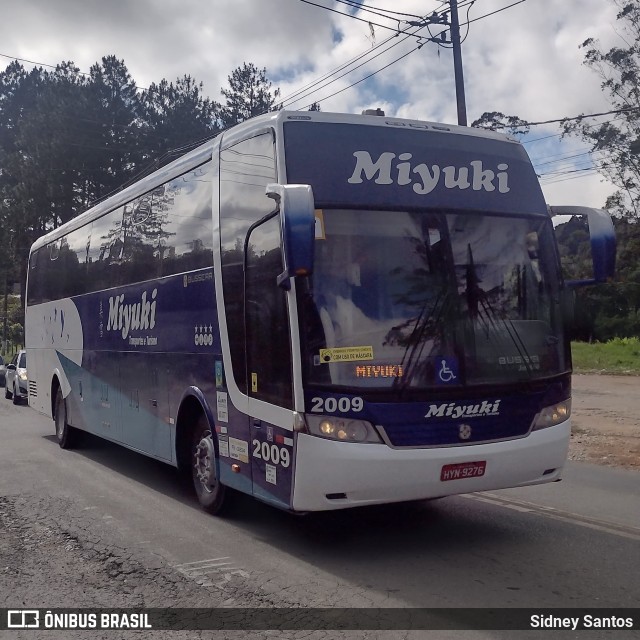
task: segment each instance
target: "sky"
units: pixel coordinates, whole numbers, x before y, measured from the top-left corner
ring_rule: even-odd
[[[419,29],[407,23],[447,8],[448,0],[357,0],[371,11],[359,10],[333,0],[0,0],[0,70],[17,57],[26,68],[72,61],[84,72],[108,54],[123,60],[137,85],[142,88],[166,78],[169,82],[188,74],[204,85],[204,95],[219,102],[229,74],[246,61],[265,69],[286,108],[305,109],[316,100],[323,111],[357,113],[366,108],[381,107],[387,115],[456,124],[457,118],[452,49],[409,34]],[[588,38],[597,38],[605,49],[622,42],[615,24],[616,6],[608,0],[458,0],[467,111],[469,124],[486,111],[497,111],[533,122],[606,111],[611,108],[600,87],[600,78],[583,64],[584,50],[579,47]],[[549,204],[602,207],[615,188],[592,169],[586,143],[577,138],[561,139],[557,125],[536,125],[524,141]],[[430,28],[433,36],[444,29],[436,25]],[[429,38],[426,27],[417,33]]]

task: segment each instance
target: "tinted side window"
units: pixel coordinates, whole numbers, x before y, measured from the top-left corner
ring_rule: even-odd
[[[86,289],[88,237],[85,228],[73,232],[40,249],[32,254],[30,259],[29,280],[29,305],[49,301],[81,293]]]
[[[61,242],[60,253],[56,262],[61,273],[61,278],[58,284],[60,297],[68,297],[84,293],[87,288],[87,261],[90,237],[86,228],[82,228],[72,232],[63,238]]]
[[[212,266],[213,262],[212,184],[211,179],[211,163],[207,163],[159,188],[152,193],[152,203],[153,219],[149,228],[149,237],[153,239],[155,253],[159,262],[160,275],[163,276]]]
[[[30,257],[28,304],[31,305],[178,273],[213,266],[213,236],[211,163],[208,162],[106,214],[87,225],[33,252]]]
[[[264,133],[221,150],[220,159],[221,254],[224,297],[234,376],[239,387],[246,393],[244,313],[243,258],[244,243],[249,226],[275,209],[274,201],[265,196],[265,185],[276,181],[276,172],[273,137],[271,133]]]
[[[90,258],[95,275],[91,281],[92,289],[96,290],[133,283],[213,265],[213,245],[211,163],[207,163],[147,193],[117,210],[93,222],[91,233]]]
[[[89,290],[97,291],[121,284],[120,267],[126,260],[125,250],[126,236],[126,225],[122,225],[126,214],[126,207],[121,207],[95,220],[90,226],[90,240],[88,256]]]
[[[28,283],[28,291],[27,304],[29,305],[38,304],[43,301],[43,271],[39,264],[43,258],[43,249],[41,248],[31,253],[29,260]]]

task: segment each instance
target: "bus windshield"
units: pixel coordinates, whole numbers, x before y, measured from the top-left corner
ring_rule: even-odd
[[[397,390],[484,384],[501,384],[549,377],[568,370],[569,365],[563,344],[558,292],[560,277],[551,222],[545,218],[481,214],[455,211],[427,212],[326,209],[317,211],[315,264],[307,295],[301,298],[301,315],[306,384],[377,390]]]

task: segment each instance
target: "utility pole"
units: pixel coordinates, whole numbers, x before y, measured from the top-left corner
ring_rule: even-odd
[[[458,15],[458,5],[457,0],[449,0],[451,18],[449,23],[446,12],[439,14],[435,12],[430,16],[417,21],[408,21],[408,25],[416,27],[424,27],[428,25],[449,25],[451,34],[451,41],[446,40],[445,31],[434,37],[428,39],[441,45],[451,44],[452,48],[454,64],[454,77],[455,81],[458,124],[462,126],[467,126],[466,102],[465,97],[459,22]]]
[[[456,95],[458,124],[462,126],[467,126],[466,102],[465,97],[464,82],[462,60],[457,0],[450,0],[451,22],[451,38],[453,54]]]

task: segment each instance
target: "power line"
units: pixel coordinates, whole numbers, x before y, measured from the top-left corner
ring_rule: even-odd
[[[292,100],[297,96],[304,93],[306,98],[309,95],[308,90],[314,87],[360,60],[369,56],[375,51],[379,49],[402,34],[406,34],[412,26],[389,37],[373,47],[364,51],[340,66],[292,93],[282,99],[283,105],[286,101],[290,105],[298,100]],[[388,51],[395,46],[407,40],[410,35],[415,35],[424,28],[420,27],[407,36],[386,49],[384,52]],[[342,77],[363,65],[359,65],[341,76]],[[369,61],[373,60],[377,55],[369,59]],[[326,83],[322,88],[331,83]]]
[[[354,3],[349,0],[334,0],[337,2],[345,5],[349,7],[356,8],[357,11],[361,11],[369,13],[380,17],[398,22],[400,21],[400,19],[380,12],[380,11],[375,9],[369,8],[365,4]]]
[[[527,0],[519,0],[511,4],[489,13],[461,24],[460,26],[464,26],[471,23],[479,20],[496,14],[522,3]]]
[[[57,64],[56,66],[40,62],[36,62],[31,60],[26,59],[8,55],[9,54],[0,53],[0,57],[3,57],[8,59],[26,63],[31,64],[42,66],[54,69],[57,69]],[[79,72],[83,75],[88,75],[90,74],[83,72]]]
[[[410,36],[415,34],[411,34],[406,37],[393,44],[379,53],[358,65],[352,68],[340,75],[327,82],[310,92],[306,93],[303,91],[297,93],[305,93],[297,99],[292,100],[285,104],[286,100],[282,102],[284,106],[289,106],[295,102],[304,98],[306,98],[313,93],[322,89],[339,80],[345,76],[353,72],[372,61],[378,57],[388,52],[393,48],[406,41]],[[309,86],[309,88],[319,85],[323,81],[319,81]],[[364,55],[359,57],[365,57]]]
[[[335,0],[337,1],[360,9],[367,10],[365,4],[354,0]],[[414,14],[384,9],[378,8],[378,10],[386,13],[390,13],[410,17],[423,18],[421,16]]]
[[[636,111],[640,111],[640,107],[626,107],[603,112],[587,114],[583,114],[576,116],[553,119],[536,122],[531,122],[523,121],[518,127],[524,127],[539,126],[549,124],[554,124],[585,119],[588,118],[598,117],[607,115],[618,114]],[[494,126],[498,129],[503,129],[511,127],[507,124],[499,123]],[[563,134],[555,134],[559,136]]]
[[[342,89],[313,102],[318,102],[332,97],[360,83],[392,65],[393,64],[406,57],[411,53],[423,46],[424,42],[428,41],[442,43],[443,37],[447,30],[446,29],[436,36],[435,38],[429,29],[430,37],[431,38],[423,38],[422,36],[416,35],[417,31],[410,35],[423,40],[418,47],[400,57],[378,70]],[[445,10],[440,14],[434,11],[430,16],[424,17],[420,17],[420,22],[408,22],[409,25],[419,27],[419,30],[425,27],[429,28],[431,24],[447,24],[443,22],[443,18],[446,14]],[[370,22],[351,14],[346,14],[326,6],[320,5],[309,0],[300,0],[300,1],[326,10],[357,19],[366,23],[371,24]],[[460,6],[471,6],[475,0],[469,0]],[[362,66],[365,63],[359,65],[350,71],[345,73],[341,77]],[[402,33],[406,33],[406,30],[403,32],[396,30],[396,35]],[[322,87],[327,86],[333,82],[333,80]],[[306,93],[304,97],[308,97],[311,93]],[[394,45],[386,50],[391,49]],[[310,86],[315,86],[315,83]],[[290,101],[289,105],[293,103]]]
[[[53,65],[46,63],[33,61],[15,56],[7,55],[9,54],[0,53],[0,57],[3,57],[8,59],[35,65],[37,66],[50,68],[56,71],[62,62],[57,65]],[[90,72],[86,72],[79,70],[81,69],[76,68],[78,73],[83,76],[90,77]],[[134,83],[134,88],[143,91],[148,91],[148,88],[140,87]],[[74,61],[68,61],[70,62],[75,65]],[[97,65],[101,63],[96,62]]]
[[[331,12],[363,22],[369,25],[377,26],[378,27],[396,32],[400,32],[398,28],[389,27],[389,26],[377,23],[371,21],[357,16],[352,14],[342,12],[335,9],[318,4],[309,0],[299,0],[299,1]]]
[[[368,79],[387,68],[405,58],[412,53],[422,48],[423,44],[419,44],[418,46],[402,55],[376,71],[375,71],[346,87],[314,102],[319,102],[328,99],[345,91]],[[314,103],[309,103],[311,104],[305,106],[304,109],[306,109]]]
[[[421,46],[426,42],[435,42],[441,46],[448,28],[434,36],[429,27],[433,24],[448,24],[443,21],[446,11],[442,11],[439,15],[435,10],[430,16],[420,17],[420,22],[408,22],[409,26],[415,26],[419,28],[402,40],[402,43],[411,36],[424,40],[419,45]],[[307,90],[319,85],[326,79],[334,75],[354,62],[367,56],[371,52],[365,52],[336,70],[311,83],[283,100],[283,104],[289,106],[295,102],[294,97],[304,93],[303,97],[308,97],[314,93]],[[408,55],[411,51],[375,72],[353,83],[343,89],[313,102],[318,102],[334,96],[343,91],[356,85],[388,67]],[[346,14],[324,6],[305,0],[299,0],[305,3],[327,10],[358,19],[358,17],[350,14]],[[363,63],[319,87],[319,90],[361,67],[366,63]],[[396,37],[402,33],[408,33],[408,29],[403,30],[396,30],[395,34],[376,47],[376,48],[390,41],[392,37]],[[430,37],[428,38],[418,35],[418,31],[426,27],[429,31]],[[462,7],[467,6],[470,8],[476,0],[468,0],[458,6]],[[384,51],[388,51],[399,43],[396,43]],[[369,62],[377,57],[382,54],[376,54]],[[360,21],[369,22],[360,18]],[[359,7],[364,6],[357,3]]]

